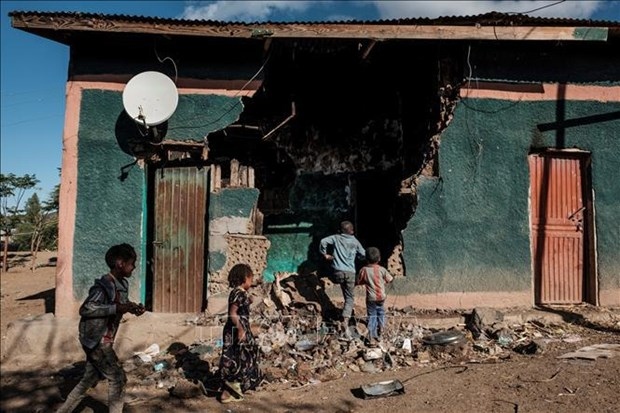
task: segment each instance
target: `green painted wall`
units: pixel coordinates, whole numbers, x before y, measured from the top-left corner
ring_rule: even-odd
[[[123,110],[121,94],[117,92],[94,90],[83,91],[79,126],[78,155],[77,202],[73,259],[73,281],[74,295],[80,300],[85,298],[94,279],[107,272],[104,256],[108,248],[115,244],[126,242],[134,246],[139,255],[138,264],[131,279],[130,293],[134,299],[138,298],[144,283],[144,267],[139,265],[143,254],[142,247],[142,207],[145,184],[145,177],[142,169],[134,164],[124,180],[119,179],[122,167],[133,162],[134,158],[123,151],[118,143],[115,128],[119,115]]]
[[[131,281],[131,294],[134,299],[143,301],[145,297],[145,268],[144,263],[146,239],[143,210],[146,206],[146,178],[143,169],[136,165],[130,165],[135,159],[131,154],[131,146],[142,139],[135,124],[124,112],[121,92],[98,90],[85,90],[82,95],[78,142],[78,173],[76,223],[74,243],[73,278],[73,290],[77,299],[85,298],[93,279],[107,271],[104,259],[105,252],[113,244],[128,242],[135,247],[139,255],[138,264]],[[176,112],[167,123],[166,139],[179,140],[201,140],[209,133],[220,129],[237,120],[243,108],[240,98],[211,95],[180,95]],[[128,166],[124,175],[121,170],[123,166]]]
[[[567,121],[620,111],[620,103],[580,102],[565,102],[563,108],[552,101],[520,102],[484,99],[467,99],[458,103],[453,120],[442,135],[439,152],[439,178],[423,179],[418,185],[418,207],[404,232],[404,255],[408,285],[402,292],[518,291],[531,289],[531,262],[528,207],[529,175],[527,156],[531,148],[557,147],[563,141],[563,147],[592,151],[592,184],[595,192],[596,230],[600,289],[618,288],[620,281],[620,171],[620,119],[608,120],[568,127],[561,131],[538,132],[537,124],[555,123],[558,112]]]
[[[290,223],[283,219],[281,221],[276,219],[270,223],[267,229],[270,233],[265,235],[271,241],[271,246],[268,252],[267,265],[262,278],[269,283],[275,281],[275,273],[282,272],[297,273],[302,269],[310,269],[315,267],[314,261],[308,257],[312,257],[313,238],[312,234],[313,230],[313,224],[308,222],[300,222]]]
[[[264,235],[271,241],[271,246],[268,252],[267,266],[264,272],[264,280],[273,281],[276,272],[281,272],[301,273],[316,270],[319,263],[318,244],[321,238],[330,234],[335,231],[340,220],[348,218],[349,204],[347,189],[348,185],[348,174],[325,175],[321,173],[308,173],[297,176],[289,194],[290,209],[285,213],[266,217],[264,224]]]
[[[240,97],[235,98],[226,96],[210,95],[180,95],[179,102],[176,113],[169,120],[168,134],[165,139],[181,140],[185,140],[189,139],[202,141],[203,138],[210,133],[222,129],[238,120],[240,115],[244,108]]]
[[[215,221],[221,218],[232,217],[241,217],[247,220],[256,204],[260,190],[253,188],[225,188],[217,192],[211,193],[209,200],[209,221]]]

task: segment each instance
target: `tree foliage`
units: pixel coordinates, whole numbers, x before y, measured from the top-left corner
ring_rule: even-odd
[[[51,198],[42,205],[38,196],[35,192],[26,202],[21,222],[18,226],[15,241],[20,250],[29,250],[31,258],[31,270],[35,271],[37,253],[41,248],[52,249],[56,248],[57,236],[57,207],[58,203],[54,201],[54,193],[49,197]]]
[[[11,173],[9,174],[0,174],[0,229],[3,234],[3,247],[2,268],[8,271],[8,248],[11,236],[15,231],[21,220],[24,211],[20,208],[21,201],[27,191],[34,188],[39,182],[35,175],[26,174],[22,176],[17,176]]]

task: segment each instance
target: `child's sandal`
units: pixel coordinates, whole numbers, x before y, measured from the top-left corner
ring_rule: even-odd
[[[244,398],[242,397],[235,397],[235,396],[231,394],[230,393],[228,397],[220,397],[220,402],[224,404],[235,402],[239,402],[244,400]]]
[[[238,398],[243,399],[243,393],[240,386],[240,383],[236,382],[231,382],[225,381],[225,385],[229,391],[232,395],[237,397]]]
[[[225,403],[230,403],[239,402],[243,401],[243,397],[238,398],[238,397],[233,396],[230,396],[220,399],[220,403],[227,404]]]

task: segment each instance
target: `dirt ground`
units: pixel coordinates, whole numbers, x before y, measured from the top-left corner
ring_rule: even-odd
[[[432,357],[428,360],[412,359],[410,366],[401,366],[376,373],[355,372],[346,365],[336,366],[332,380],[310,381],[301,386],[289,381],[266,383],[254,392],[250,392],[241,403],[221,405],[210,390],[205,395],[190,387],[187,392],[176,395],[156,385],[146,386],[132,372],[128,373],[126,412],[373,412],[397,411],[439,413],[472,411],[487,412],[619,412],[620,376],[620,351],[615,357],[592,359],[557,359],[561,355],[593,344],[620,344],[620,309],[598,309],[584,306],[561,310],[564,322],[546,324],[541,331],[557,332],[536,354],[528,355],[505,349],[495,355],[482,357],[471,350],[471,342],[466,350],[446,357]],[[33,360],[33,367],[17,372],[1,370],[1,412],[46,412],[55,410],[80,377],[84,361],[56,368],[37,368],[37,361]],[[2,346],[4,351],[7,324],[14,320],[52,312],[54,300],[54,253],[42,253],[38,260],[40,267],[33,273],[24,265],[18,265],[1,274]],[[365,398],[361,386],[379,382],[399,380],[405,391],[389,397]],[[106,384],[102,383],[93,389],[77,411],[88,412],[106,412]],[[14,261],[25,257],[12,257]]]

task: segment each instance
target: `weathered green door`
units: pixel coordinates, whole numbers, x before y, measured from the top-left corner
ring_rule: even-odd
[[[153,257],[152,261],[153,281],[153,312],[198,312],[202,310],[206,299],[205,288],[205,248],[207,213],[208,179],[208,167],[174,167],[158,169],[155,175]]]

